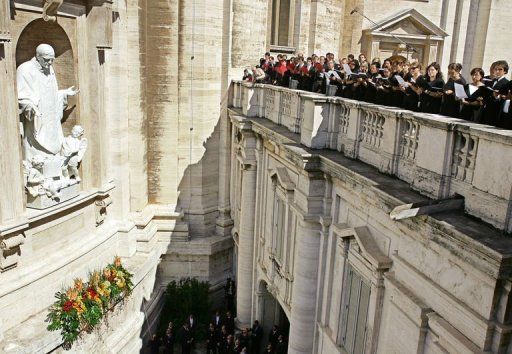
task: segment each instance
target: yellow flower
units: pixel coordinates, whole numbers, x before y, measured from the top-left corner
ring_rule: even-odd
[[[81,301],[76,301],[75,303],[74,301],[73,307],[77,312],[79,314],[83,313],[86,309],[85,304]]]
[[[116,282],[116,285],[120,288],[124,288],[126,284],[123,278],[119,278]]]

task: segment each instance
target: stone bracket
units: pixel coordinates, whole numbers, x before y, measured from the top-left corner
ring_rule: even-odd
[[[107,207],[112,204],[113,200],[112,199],[109,195],[102,195],[104,196],[99,196],[97,200],[95,202],[95,206],[96,224],[97,226],[103,223],[107,215]]]
[[[4,226],[5,225],[0,225],[0,272],[4,272],[17,266],[21,252],[20,246],[26,241],[23,232],[28,226],[28,220],[21,219],[19,222]]]
[[[396,207],[391,211],[390,216],[391,220],[400,220],[417,216],[424,215],[429,215],[435,213],[445,212],[464,208],[464,197],[456,196],[456,197],[431,201],[413,203],[401,205]]]
[[[45,22],[56,22],[57,18],[57,13],[59,9],[63,2],[63,0],[44,0],[42,16]]]

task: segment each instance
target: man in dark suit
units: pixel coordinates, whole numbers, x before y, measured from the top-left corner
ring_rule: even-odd
[[[493,63],[494,69],[494,81],[490,87],[494,90],[494,94],[490,96],[485,102],[482,114],[483,116],[483,123],[495,126],[501,126],[503,125],[500,118],[502,111],[504,102],[501,98],[501,95],[508,86],[509,80],[505,77],[508,73],[509,67],[508,62],[501,60]]]
[[[206,341],[207,343],[207,354],[216,354],[217,352],[217,348],[219,340],[218,336],[219,332],[217,331],[215,326],[214,323],[210,323],[207,333]]]
[[[261,326],[259,325],[259,321],[255,320],[251,330],[251,352],[257,354],[261,353],[260,352],[261,345],[261,341],[263,337],[263,330]]]
[[[226,314],[225,320],[224,324],[229,334],[234,334],[235,327],[234,318],[229,310]]]
[[[285,354],[287,353],[288,345],[284,339],[284,337],[283,335],[279,335],[278,340],[276,347],[276,354]]]
[[[280,336],[280,332],[277,325],[274,325],[270,333],[269,334],[269,343],[272,344],[272,348],[274,348],[275,349],[277,345],[279,334]]]
[[[213,323],[218,333],[224,323],[224,321],[221,315],[219,310],[218,309],[215,313],[215,314],[212,319],[212,323]]]
[[[180,333],[180,342],[182,350],[182,354],[190,354],[193,341],[193,338],[191,333],[187,322],[185,322],[182,327]]]

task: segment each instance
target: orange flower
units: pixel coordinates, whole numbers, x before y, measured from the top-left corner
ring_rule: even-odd
[[[67,290],[66,295],[71,301],[73,301],[77,299],[78,295],[79,294],[77,290],[73,288],[71,288]]]
[[[84,287],[83,281],[80,279],[78,278],[74,280],[74,286],[77,291],[80,292],[83,290],[83,285]]]
[[[109,279],[111,277],[111,273],[110,269],[106,268],[103,270],[103,274],[104,278]]]
[[[119,256],[116,256],[114,260],[114,263],[115,267],[120,267],[121,265],[121,260]]]

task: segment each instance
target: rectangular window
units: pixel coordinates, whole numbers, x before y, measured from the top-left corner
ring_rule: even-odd
[[[346,280],[344,288],[341,318],[338,335],[338,343],[350,354],[359,354],[364,352],[367,317],[370,295],[370,287],[356,271],[349,265],[347,265]]]

